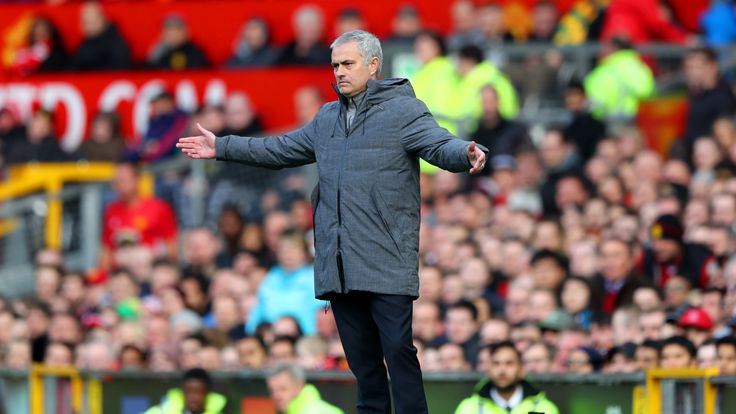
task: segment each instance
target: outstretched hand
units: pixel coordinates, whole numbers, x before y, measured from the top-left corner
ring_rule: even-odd
[[[480,172],[484,169],[486,161],[486,155],[481,149],[477,147],[475,141],[471,141],[468,147],[468,158],[471,165],[472,166],[469,172],[472,174],[475,174]]]
[[[197,127],[203,135],[180,138],[176,146],[176,147],[181,149],[184,154],[193,159],[208,159],[215,158],[215,135],[210,131],[204,128],[197,122]]]

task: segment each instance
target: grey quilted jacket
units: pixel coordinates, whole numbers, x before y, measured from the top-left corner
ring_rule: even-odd
[[[317,162],[319,181],[312,194],[315,231],[315,289],[317,298],[328,299],[331,294],[357,291],[418,296],[418,238],[420,219],[419,174],[419,157],[437,166],[453,172],[467,171],[471,167],[467,154],[468,144],[439,127],[423,102],[417,100],[407,79],[369,81],[367,90],[349,130],[345,126],[346,99],[338,93],[339,100],[325,104],[311,122],[302,128],[277,137],[255,138],[233,136],[217,137],[216,142],[216,159],[272,168],[292,167]]]

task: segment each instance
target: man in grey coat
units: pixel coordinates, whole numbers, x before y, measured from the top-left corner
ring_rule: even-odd
[[[390,414],[391,402],[384,358],[390,375],[396,414],[417,414],[428,413],[421,375],[411,334],[412,303],[418,296],[418,236],[420,220],[419,158],[453,172],[480,172],[486,163],[485,151],[473,142],[464,142],[437,125],[425,104],[416,99],[410,83],[405,79],[380,79],[382,53],[380,43],[374,35],[364,31],[350,31],[333,41],[331,59],[336,81],[337,100],[324,105],[309,125],[279,137],[257,138],[230,136],[218,137],[198,125],[202,135],[180,139],[177,146],[189,157],[237,162],[272,168],[292,167],[317,162],[319,182],[312,195],[315,232],[315,296],[330,301],[349,364],[358,381],[358,413]]]

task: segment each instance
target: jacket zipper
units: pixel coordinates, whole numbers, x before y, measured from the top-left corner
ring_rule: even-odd
[[[344,168],[350,133],[356,128],[348,128],[346,121],[345,126],[345,134],[340,161],[337,180],[337,219],[338,223],[337,242],[337,248],[336,261],[340,285],[340,293],[346,293],[345,288],[345,276],[343,254],[341,247],[342,220],[341,211],[341,179]],[[357,109],[351,126],[355,126],[359,116],[366,112],[365,108],[358,113]],[[367,97],[365,95],[363,102],[367,105],[365,101]],[[342,116],[342,107],[341,110],[338,116]]]

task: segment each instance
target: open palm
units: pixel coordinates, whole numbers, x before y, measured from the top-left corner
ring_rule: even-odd
[[[197,127],[203,135],[180,138],[176,146],[176,147],[181,149],[184,154],[194,159],[208,159],[215,158],[216,153],[215,146],[215,135],[210,131],[204,128],[197,122]]]

